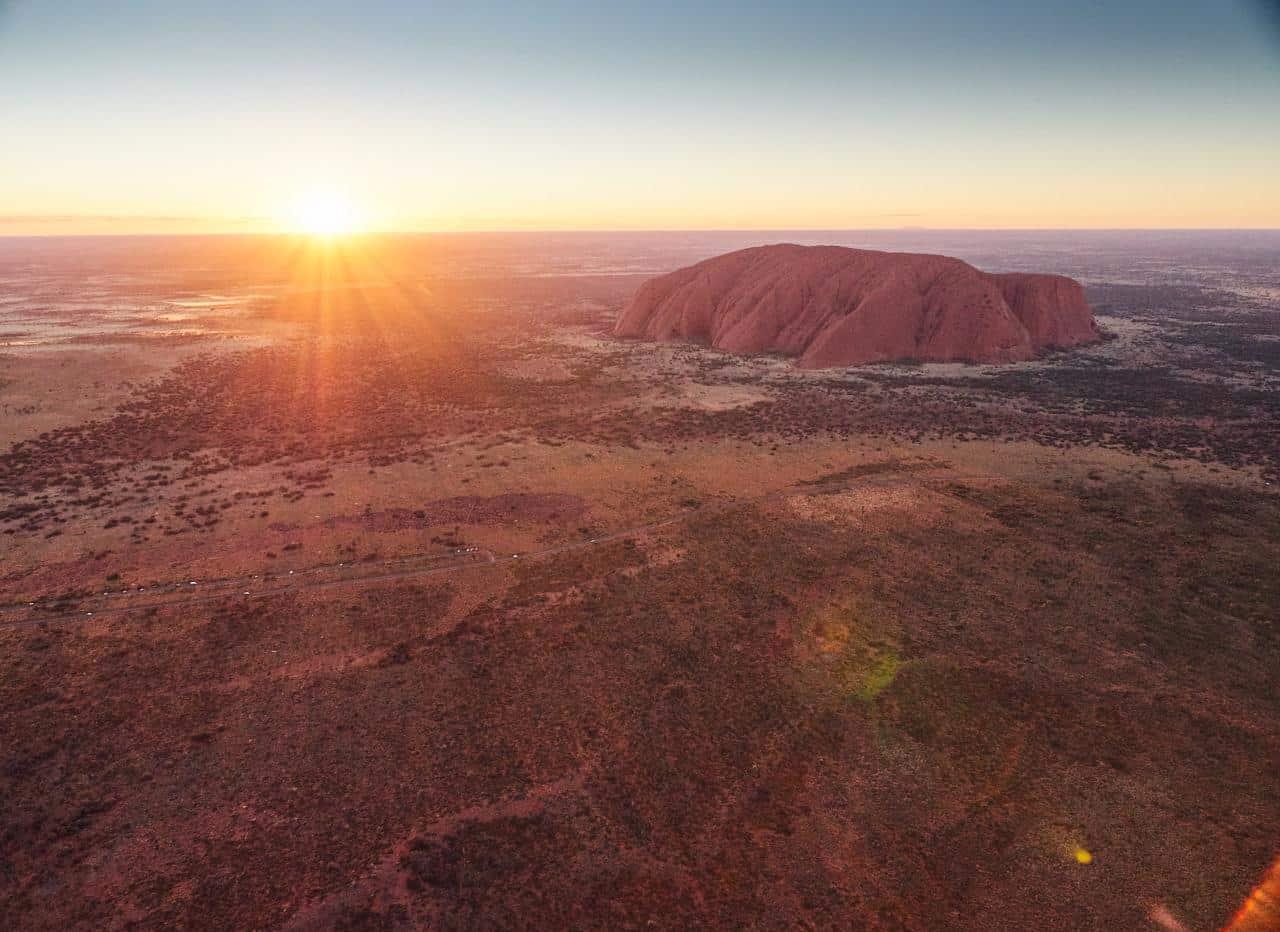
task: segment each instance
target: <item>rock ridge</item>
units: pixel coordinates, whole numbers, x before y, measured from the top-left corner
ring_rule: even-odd
[[[696,341],[735,353],[775,352],[795,357],[801,367],[818,368],[900,360],[1002,363],[1030,359],[1047,350],[1070,348],[1099,340],[1098,329],[1080,283],[1062,275],[985,273],[958,259],[937,255],[885,252],[842,247],[781,244],[737,250],[652,279],[641,287],[614,327],[617,336],[665,341]]]

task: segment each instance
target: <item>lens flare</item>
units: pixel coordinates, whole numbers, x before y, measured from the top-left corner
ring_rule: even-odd
[[[1223,932],[1266,932],[1280,928],[1280,857],[1277,857],[1258,885],[1253,890],[1232,920]]]

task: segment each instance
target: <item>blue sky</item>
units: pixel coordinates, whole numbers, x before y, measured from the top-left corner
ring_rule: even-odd
[[[920,0],[872,5],[819,3],[399,3],[100,2],[96,0],[0,0],[0,126],[5,128],[0,168],[0,233],[59,224],[183,225],[209,229],[270,226],[300,189],[325,188],[357,204],[373,226],[399,228],[651,228],[801,226],[1280,226],[1280,24],[1261,2],[1190,0],[1029,4],[992,0],[963,4]]]

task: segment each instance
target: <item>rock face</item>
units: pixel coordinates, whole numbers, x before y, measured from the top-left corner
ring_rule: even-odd
[[[934,255],[894,253],[829,246],[809,247],[786,244],[745,249],[717,257],[645,282],[619,320],[614,331],[618,336],[667,341],[688,340],[739,353],[776,352],[797,357],[800,366],[817,368],[893,360],[1003,362],[1030,359],[1043,350],[1071,347],[1098,340],[1099,334],[1081,285],[1072,279],[1054,275],[985,273],[958,259]]]

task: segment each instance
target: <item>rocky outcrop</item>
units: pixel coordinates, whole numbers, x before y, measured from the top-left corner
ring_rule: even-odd
[[[720,256],[645,282],[618,321],[614,333],[622,337],[703,342],[727,351],[743,353],[775,352],[796,357],[800,366],[817,368],[893,360],[1003,362],[1029,359],[1046,350],[1066,348],[1095,341],[1100,337],[1081,285],[1070,278],[1055,275],[985,273],[960,260],[943,256],[883,252],[830,246],[808,247],[785,244],[746,249]]]

